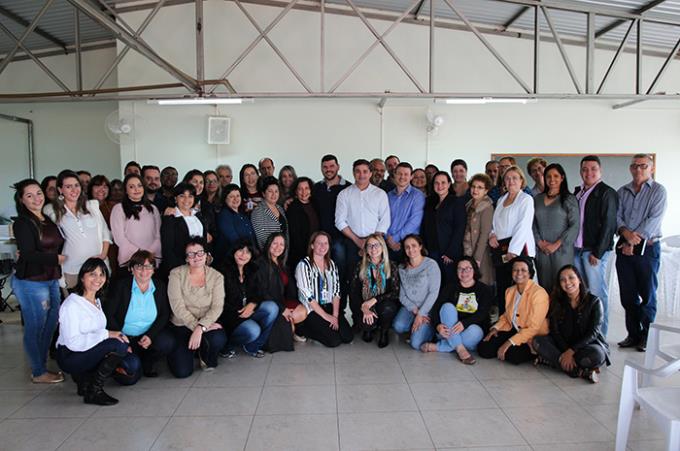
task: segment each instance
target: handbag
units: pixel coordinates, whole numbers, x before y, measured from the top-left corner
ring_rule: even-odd
[[[274,322],[269,337],[263,349],[267,352],[272,353],[280,351],[294,351],[293,332],[290,324],[280,313]]]

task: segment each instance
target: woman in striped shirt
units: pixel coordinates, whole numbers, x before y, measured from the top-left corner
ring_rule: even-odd
[[[267,177],[263,180],[261,188],[264,194],[264,201],[257,206],[253,211],[251,215],[251,222],[256,236],[258,247],[262,250],[270,235],[279,232],[284,235],[286,243],[288,243],[288,222],[282,207],[277,204],[280,195],[278,182],[275,177]]]
[[[336,347],[343,343],[348,343],[352,341],[353,337],[352,329],[344,316],[340,311],[340,282],[337,267],[330,257],[330,237],[326,232],[320,231],[314,233],[309,240],[308,255],[297,264],[295,275],[298,288],[299,300],[306,309],[308,314],[306,320],[302,323],[300,328],[306,337],[318,341],[328,347]]]

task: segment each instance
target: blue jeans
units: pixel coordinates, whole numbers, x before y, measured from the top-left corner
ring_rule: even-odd
[[[33,376],[38,377],[47,371],[46,362],[52,337],[57,325],[61,299],[58,280],[36,282],[35,281],[23,280],[13,275],[12,280],[12,287],[21,307],[24,324],[24,347],[29,359]]]
[[[137,382],[141,376],[141,363],[138,356],[133,353],[128,353],[127,350],[129,345],[114,338],[108,338],[99,343],[86,351],[78,352],[72,351],[64,346],[59,346],[57,350],[57,360],[60,368],[67,373],[77,376],[89,373],[95,371],[101,362],[110,354],[115,354],[124,358],[119,365],[127,373],[126,377],[115,372],[113,378],[123,385],[131,385]]]
[[[484,335],[481,327],[475,324],[471,324],[458,334],[453,334],[448,338],[443,338],[437,334],[438,339],[437,346],[438,352],[453,352],[458,346],[463,345],[469,351],[474,351]],[[449,303],[445,303],[440,310],[440,322],[448,328],[452,328],[458,321],[458,312],[453,304]]]
[[[606,272],[610,257],[611,251],[606,251],[602,256],[597,266],[592,266],[589,262],[590,251],[576,248],[575,251],[575,259],[574,264],[584,279],[584,281],[590,292],[601,300],[603,305],[603,321],[601,329],[603,335],[606,337],[608,329],[608,313],[609,309],[608,294],[608,282],[606,278],[607,274]]]
[[[249,318],[237,326],[229,337],[226,348],[232,350],[234,346],[242,344],[247,353],[255,353],[261,349],[269,337],[274,322],[279,312],[279,306],[273,301],[263,301]]]
[[[616,267],[620,290],[621,303],[625,310],[625,318],[628,335],[632,340],[638,341],[647,337],[649,326],[655,319],[656,313],[658,278],[658,272],[660,265],[660,243],[656,242],[646,248],[644,255],[625,256],[617,252]]]
[[[403,305],[399,310],[394,320],[393,325],[394,330],[398,333],[405,333],[411,330],[412,325],[415,319],[415,315],[405,307]],[[423,343],[431,341],[434,335],[433,327],[429,324],[422,324],[420,328],[411,333],[410,342],[411,347],[418,351]]]

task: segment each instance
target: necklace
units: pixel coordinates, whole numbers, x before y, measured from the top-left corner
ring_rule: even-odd
[[[555,194],[546,193],[546,197],[549,199],[553,199],[559,196],[561,194],[558,192]]]

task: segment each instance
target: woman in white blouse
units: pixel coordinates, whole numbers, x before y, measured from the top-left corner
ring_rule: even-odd
[[[87,196],[83,191],[77,174],[69,170],[64,170],[57,176],[57,188],[60,194],[53,203],[45,206],[44,212],[58,227],[65,241],[62,254],[67,256],[62,266],[67,288],[72,289],[77,283],[77,276],[80,268],[84,261],[92,256],[103,259],[108,267],[108,250],[111,243],[111,235],[105,220],[99,208],[98,200],[87,200]]]
[[[496,274],[497,298],[499,314],[503,314],[505,310],[505,291],[513,284],[512,275],[512,268],[509,262],[518,255],[534,258],[536,247],[533,233],[534,205],[533,198],[522,190],[526,187],[526,177],[518,166],[512,166],[503,172],[503,182],[507,192],[498,200],[494,214],[489,242],[492,252]]]
[[[60,322],[59,337],[57,341],[57,362],[62,370],[71,374],[78,387],[78,394],[84,397],[84,403],[99,405],[113,405],[119,401],[103,392],[104,381],[115,372],[117,377],[123,378],[133,376],[140,371],[141,365],[138,357],[130,351],[128,338],[120,331],[111,331],[106,329],[107,320],[102,308],[99,297],[107,284],[108,270],[104,261],[99,258],[89,258],[84,262],[78,274],[74,292],[67,297],[60,309]]]
[[[347,320],[340,310],[340,282],[337,268],[330,255],[330,236],[326,232],[317,231],[310,238],[308,248],[308,255],[297,264],[295,275],[298,289],[298,298],[307,311],[307,316],[305,320],[299,327],[305,337],[318,341],[328,347],[336,347],[343,343],[350,343],[353,338],[353,332]]]

